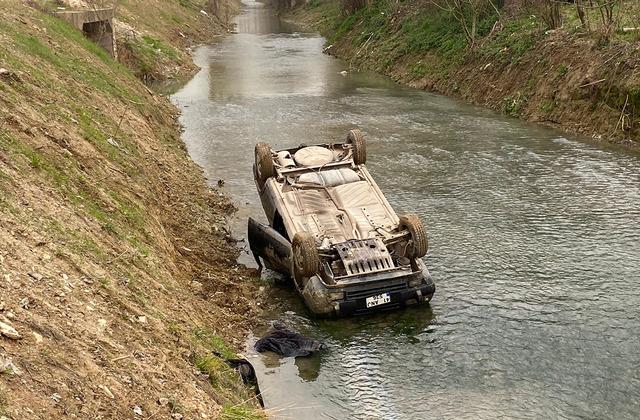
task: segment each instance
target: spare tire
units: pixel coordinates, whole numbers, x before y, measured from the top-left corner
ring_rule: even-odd
[[[366,164],[366,144],[363,133],[358,129],[353,129],[348,132],[347,143],[352,145],[353,160],[356,165]]]
[[[428,240],[426,230],[419,217],[414,214],[407,214],[400,217],[399,229],[404,230],[408,230],[410,234],[410,242],[407,248],[406,254],[405,256],[409,258],[419,258],[426,255],[428,248]]]
[[[259,184],[262,188],[267,179],[275,175],[276,173],[270,146],[264,142],[258,142],[255,147],[255,159],[256,177]]]
[[[305,277],[309,277],[317,273],[320,265],[320,260],[313,236],[308,232],[302,232],[295,233],[292,243],[292,258],[294,273],[299,274]]]

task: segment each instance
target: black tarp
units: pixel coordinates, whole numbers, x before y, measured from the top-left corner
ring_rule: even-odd
[[[313,353],[322,349],[324,344],[314,339],[306,337],[294,331],[288,329],[284,324],[277,322],[273,324],[273,329],[263,337],[256,342],[255,347],[256,351],[260,352],[271,351],[278,354],[289,357],[302,357],[309,356]]]

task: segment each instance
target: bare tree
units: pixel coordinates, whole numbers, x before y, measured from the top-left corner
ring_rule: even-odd
[[[584,7],[583,0],[575,0],[576,10],[578,16],[581,22],[582,27],[590,31],[590,27],[588,19],[586,14],[585,13]]]
[[[600,13],[605,34],[608,35],[614,30],[618,20],[619,14],[623,0],[590,0],[591,4],[595,1],[595,5],[598,9]],[[616,8],[618,11],[618,15],[616,15]]]
[[[369,0],[341,0],[341,10],[344,15],[350,15],[367,6]]]
[[[493,0],[432,0],[433,4],[442,10],[450,14],[460,24],[468,44],[473,49],[477,38],[478,22],[483,13],[490,7],[500,17],[499,11]]]
[[[523,3],[527,9],[533,10],[535,14],[539,14],[546,25],[549,29],[557,29],[561,27],[563,22],[560,6],[562,1],[558,0],[524,0]]]

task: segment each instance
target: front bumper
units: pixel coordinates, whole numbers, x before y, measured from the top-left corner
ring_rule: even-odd
[[[378,289],[381,291],[366,291],[357,295],[347,293],[347,298],[341,301],[336,302],[334,309],[335,315],[339,317],[357,315],[395,310],[399,309],[411,304],[415,304],[425,302],[429,302],[435,292],[435,285],[432,281],[431,283],[426,283],[418,287],[408,287],[399,290],[387,289]],[[384,304],[371,307],[367,307],[366,301],[367,297],[379,295],[387,292],[390,296],[390,302]]]
[[[309,279],[301,292],[306,304],[315,315],[327,317],[340,317],[395,310],[415,303],[429,302],[435,292],[435,285],[428,271],[422,262],[420,271],[404,276],[385,280],[365,281],[350,285],[349,284],[327,287],[318,276],[314,276]],[[388,294],[388,302],[369,307],[367,307],[367,298]]]

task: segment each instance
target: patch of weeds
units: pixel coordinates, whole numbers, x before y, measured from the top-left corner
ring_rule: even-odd
[[[259,413],[256,407],[249,403],[254,398],[253,391],[248,388],[242,381],[239,373],[228,365],[224,360],[216,356],[210,355],[204,356],[197,356],[195,360],[195,364],[198,370],[208,375],[209,382],[212,386],[223,399],[223,401],[231,407],[236,407],[248,413],[254,412]]]
[[[423,13],[412,19],[406,20],[400,29],[404,39],[404,46],[403,51],[406,53],[422,53],[428,51],[434,51],[446,58],[452,58],[465,51],[467,47],[466,41],[458,22],[450,16],[442,12],[431,12]]]
[[[226,343],[223,339],[216,335],[211,331],[203,328],[199,328],[194,331],[194,335],[199,343],[203,345],[208,349],[215,352],[223,357],[228,359],[237,357],[237,355],[233,348]]]
[[[30,55],[35,56],[50,63],[59,68],[65,69],[64,61],[47,45],[43,44],[39,39],[33,36],[18,32],[13,35],[19,47]]]
[[[555,101],[551,100],[544,100],[541,105],[541,110],[546,113],[549,113],[555,109],[556,105],[557,105]]]
[[[167,328],[170,333],[175,336],[179,336],[180,335],[182,330],[181,329],[178,323],[174,321],[170,321],[168,324]]]
[[[332,44],[341,38],[352,29],[355,24],[357,20],[358,16],[357,14],[352,14],[339,22],[332,36],[328,39],[327,43]]]
[[[422,63],[418,63],[412,68],[411,72],[415,75],[421,77],[425,76],[427,73],[427,67],[426,65]]]
[[[264,414],[254,408],[249,408],[242,406],[225,404],[222,408],[220,415],[220,420],[261,420],[265,419]]]
[[[86,236],[80,236],[75,243],[72,244],[72,249],[73,249],[80,254],[85,256],[88,254],[95,257],[98,261],[105,262],[107,261],[107,256],[105,252],[98,246],[94,240]]]
[[[535,17],[521,17],[507,20],[504,25],[504,28],[480,48],[479,52],[485,56],[491,58],[504,62],[517,63],[523,55],[533,47],[539,38],[539,30],[537,21]]]
[[[126,221],[132,226],[138,228],[142,228],[144,225],[144,220],[140,208],[135,204],[126,200],[118,195],[117,193],[112,191],[108,194],[115,202],[117,204],[119,212],[123,215]]]
[[[53,160],[49,158],[39,151],[33,148],[26,143],[17,139],[5,131],[0,137],[3,147],[25,157],[31,167],[47,174],[47,178],[52,180],[57,187],[64,187],[69,183],[68,168],[66,167],[61,168],[57,165],[53,163]]]
[[[142,38],[145,44],[154,50],[159,51],[168,57],[174,60],[178,60],[178,55],[176,51],[170,46],[165,44],[161,41],[145,34]]]
[[[513,96],[509,96],[504,98],[503,103],[503,112],[508,115],[516,117],[519,116],[522,110],[526,104],[528,100],[526,96],[519,92]]]
[[[93,144],[111,160],[122,163],[126,160],[124,155],[128,154],[137,155],[138,151],[124,142],[122,138],[117,139],[117,145],[109,142],[109,137],[101,127],[106,125],[107,121],[97,122],[99,116],[95,114],[88,109],[84,108],[77,108],[76,113],[78,122],[83,138]]]
[[[56,219],[50,218],[44,224],[44,230],[53,237],[56,242],[64,242],[68,248],[77,254],[83,257],[92,257],[96,260],[103,263],[108,260],[108,256],[106,252],[90,237],[77,230],[67,228]]]
[[[568,65],[562,64],[558,67],[558,76],[559,78],[563,77],[568,73],[569,69]]]

